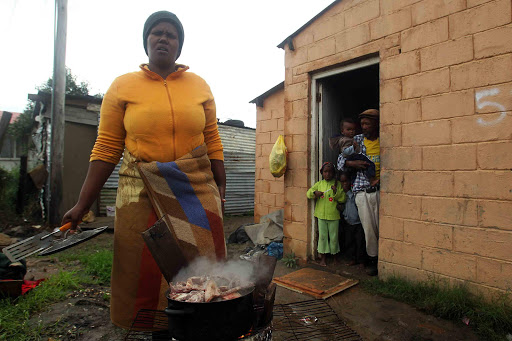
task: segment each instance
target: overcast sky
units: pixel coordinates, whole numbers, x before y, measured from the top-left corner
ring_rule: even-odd
[[[275,47],[334,0],[220,0],[216,1],[124,0],[68,0],[68,26],[66,64],[80,81],[88,81],[93,94],[106,91],[114,78],[125,73],[138,70],[138,66],[148,61],[142,43],[142,31],[145,20],[152,13],[159,10],[168,10],[178,15],[184,27],[185,37],[183,51],[177,62],[190,66],[190,71],[198,74],[209,83],[217,103],[217,116],[223,121],[227,119],[241,119],[247,126],[256,127],[255,106],[247,102],[284,80],[284,50]],[[0,85],[0,110],[22,112],[27,102],[27,94],[36,92],[35,87],[46,81],[52,75],[53,57],[54,0],[0,0],[0,36],[2,75]]]

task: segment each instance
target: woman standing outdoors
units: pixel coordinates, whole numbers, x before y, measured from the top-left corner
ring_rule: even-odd
[[[114,324],[124,328],[129,328],[139,309],[163,309],[166,305],[165,292],[167,284],[141,237],[141,233],[158,220],[136,166],[136,162],[172,162],[205,143],[211,164],[211,169],[221,197],[224,202],[226,179],[223,161],[223,147],[218,133],[215,103],[209,87],[203,79],[188,71],[188,66],[175,63],[181,52],[184,40],[184,31],[180,21],[172,12],[160,11],[148,16],[143,31],[143,45],[150,62],[140,65],[140,71],[126,74],[115,79],[103,99],[97,140],[91,154],[89,170],[76,205],[64,215],[62,223],[71,221],[75,227],[93,203],[124,152],[117,195],[114,243],[114,257],[112,275],[111,318]]]

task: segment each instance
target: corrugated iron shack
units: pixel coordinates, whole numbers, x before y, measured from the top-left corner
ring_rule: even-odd
[[[219,133],[221,137],[224,149],[226,175],[227,179],[225,213],[228,214],[242,214],[252,212],[254,208],[255,168],[256,130],[253,128],[245,127],[243,121],[233,120],[229,120],[223,123],[219,123]],[[120,162],[107,181],[102,190],[100,195],[99,208],[100,215],[107,215],[107,207],[115,207],[116,194],[118,185]]]

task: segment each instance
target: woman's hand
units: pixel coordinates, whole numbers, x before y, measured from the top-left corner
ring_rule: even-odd
[[[319,197],[323,196],[324,192],[318,191],[316,191],[314,192],[315,198],[321,198]]]
[[[337,192],[337,187],[334,185],[332,185],[331,188],[334,194],[338,193]]]
[[[90,208],[83,207],[78,205],[77,203],[74,207],[64,214],[61,224],[62,225],[66,224],[66,223],[70,222],[72,223],[71,230],[75,230],[76,229],[78,224],[82,221],[83,216],[88,213],[89,209]]]
[[[77,204],[63,216],[62,224],[72,221],[72,230],[76,229],[77,224],[81,221],[82,217],[89,211],[89,209],[98,196],[103,186],[115,167],[116,165],[99,160],[90,162],[88,172],[80,193],[79,199]]]

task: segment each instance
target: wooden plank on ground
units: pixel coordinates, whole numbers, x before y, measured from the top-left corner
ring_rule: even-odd
[[[297,292],[307,294],[318,299],[325,299],[351,287],[359,283],[359,280],[348,278],[335,274],[310,268],[304,268],[281,277],[275,278],[273,281],[278,285]]]

